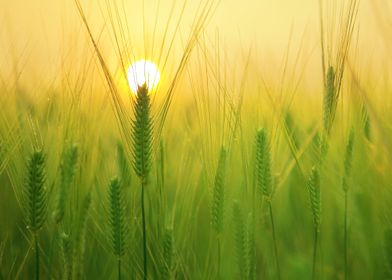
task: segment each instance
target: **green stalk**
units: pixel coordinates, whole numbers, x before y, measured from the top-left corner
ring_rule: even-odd
[[[312,280],[316,279],[316,273],[317,253],[318,237],[321,224],[321,203],[320,180],[319,169],[315,166],[311,169],[311,173],[308,182],[308,189],[310,197],[311,209],[313,214],[314,232],[313,258]]]
[[[315,228],[314,235],[313,256],[313,264],[312,275],[312,279],[315,280],[316,278],[316,272],[317,254],[318,236],[318,230],[319,229]]]
[[[280,267],[278,255],[277,245],[275,228],[274,223],[273,213],[272,208],[271,202],[269,202],[269,211],[271,224],[272,230],[273,239],[274,247],[274,251],[276,263],[277,269],[278,278],[279,280],[281,279],[280,272]]]
[[[118,280],[121,280],[121,257],[119,257],[118,260]]]
[[[217,244],[218,248],[217,255],[218,259],[217,261],[218,269],[217,267],[218,279],[222,278],[220,277],[221,275],[221,245],[220,238],[221,237],[217,236]]]
[[[351,173],[353,157],[354,137],[355,137],[353,128],[351,129],[346,146],[346,149],[344,161],[344,170],[342,184],[343,189],[345,198],[344,219],[344,274],[345,280],[349,279],[348,278],[348,201],[349,181]]]
[[[344,262],[345,280],[349,279],[348,278],[348,251],[347,253],[348,247],[348,192],[345,192],[345,207],[344,226]]]
[[[146,188],[145,180],[142,180],[141,183],[141,199],[142,213],[142,217],[143,237],[143,268],[144,274],[143,279],[147,280],[147,249],[146,230],[146,226],[145,211],[144,194],[145,186]]]
[[[36,280],[39,280],[40,271],[39,256],[39,251],[38,238],[38,234],[36,233],[34,233],[34,239],[35,253],[35,257],[36,261],[35,265],[36,275]]]

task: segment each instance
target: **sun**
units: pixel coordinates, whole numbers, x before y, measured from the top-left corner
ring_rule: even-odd
[[[136,94],[139,86],[146,84],[149,91],[153,90],[158,84],[160,79],[160,73],[158,67],[153,62],[144,60],[139,60],[130,65],[127,72],[127,77],[129,85],[132,91]]]

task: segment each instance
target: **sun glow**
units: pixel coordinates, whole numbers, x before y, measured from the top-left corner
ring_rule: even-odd
[[[149,91],[153,90],[158,84],[160,79],[160,73],[158,68],[153,62],[144,60],[139,60],[134,63],[128,68],[127,75],[128,82],[130,87],[132,91],[136,94],[139,86],[146,84]]]

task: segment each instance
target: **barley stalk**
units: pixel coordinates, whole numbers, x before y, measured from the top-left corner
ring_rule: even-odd
[[[32,232],[34,241],[35,257],[36,258],[35,275],[36,279],[38,280],[40,276],[40,260],[38,234],[39,231],[45,223],[47,211],[47,192],[45,186],[45,157],[43,152],[40,150],[32,153],[28,162],[27,169],[27,176],[24,190],[26,217],[27,228]]]
[[[314,230],[314,239],[313,256],[313,260],[312,279],[316,279],[316,264],[317,258],[318,238],[321,222],[321,204],[320,183],[320,179],[319,172],[317,167],[313,167],[308,181],[308,192],[309,190],[311,208],[313,216]]]
[[[143,238],[143,278],[147,280],[147,247],[146,226],[145,203],[145,187],[146,189],[151,163],[152,134],[153,124],[150,114],[150,98],[147,86],[146,84],[138,87],[136,99],[134,103],[134,118],[132,124],[133,159],[133,165],[135,172],[139,178],[141,183],[141,200],[142,216]]]
[[[345,196],[344,203],[344,271],[345,279],[348,280],[348,195],[349,185],[348,181],[350,177],[352,166],[353,149],[354,143],[354,131],[355,130],[351,129],[346,146],[344,161],[344,172],[342,182],[344,193],[344,198]]]
[[[272,182],[271,165],[270,146],[268,141],[268,137],[266,129],[262,128],[257,132],[256,139],[256,180],[259,190],[263,195],[266,199],[268,206],[269,215],[271,226],[274,251],[276,266],[277,276],[280,280],[280,266],[279,262],[277,245],[276,234],[273,212],[271,200],[274,192]]]

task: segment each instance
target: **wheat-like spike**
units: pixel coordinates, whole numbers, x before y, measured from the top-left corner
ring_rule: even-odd
[[[163,257],[164,263],[162,269],[162,279],[168,280],[174,278],[172,277],[173,263],[173,230],[170,228],[166,228],[165,231],[163,238]]]
[[[320,166],[323,164],[324,160],[327,155],[329,148],[329,144],[328,139],[326,135],[327,134],[319,134],[319,155],[318,162]]]
[[[128,231],[125,215],[125,208],[123,194],[121,184],[119,179],[116,177],[111,180],[109,187],[108,193],[109,201],[109,222],[111,229],[111,236],[112,246],[113,252],[115,256],[120,257],[124,255],[126,251],[126,238]]]
[[[60,169],[60,176],[61,174],[60,182],[59,191],[56,203],[55,211],[54,212],[54,216],[56,223],[60,223],[63,220],[65,212],[66,202],[68,197],[68,193],[70,185],[71,185],[75,175],[77,164],[79,151],[77,145],[73,144],[66,149],[63,155],[61,164]]]
[[[74,144],[73,144],[69,146],[65,152],[62,160],[60,172],[61,172],[61,177],[62,183],[67,185],[71,184],[74,178],[79,155],[79,150],[78,145]]]
[[[248,256],[247,247],[246,240],[247,240],[246,236],[246,232],[241,211],[241,210],[237,201],[235,201],[233,205],[233,215],[234,231],[234,235],[236,254],[236,258],[238,266],[239,274],[239,279],[247,279],[248,275],[248,271],[247,254]]]
[[[368,141],[371,141],[371,136],[372,138],[371,131],[371,123],[369,115],[365,105],[362,105],[362,111],[361,109],[362,117],[362,126],[363,132],[365,136]]]
[[[132,124],[133,158],[133,165],[135,172],[139,178],[142,178],[143,180],[147,180],[148,175],[150,168],[151,163],[150,163],[152,143],[152,130],[153,124],[152,119],[150,115],[150,97],[148,93],[148,89],[146,83],[138,88],[137,93],[136,99],[134,103],[134,113],[135,115]]]
[[[117,166],[121,182],[122,182],[123,186],[127,187],[130,186],[131,182],[131,172],[130,167],[127,160],[125,152],[124,147],[121,142],[117,142]]]
[[[61,250],[63,261],[63,279],[66,280],[71,280],[72,272],[72,244],[69,235],[63,232],[60,236],[61,246]]]
[[[325,131],[326,131],[328,135],[333,121],[336,107],[337,99],[336,87],[335,83],[335,71],[334,69],[331,65],[328,69],[327,73],[326,86],[324,96],[324,103],[323,108],[324,108],[323,112],[324,126]]]
[[[310,202],[314,220],[314,225],[317,231],[320,229],[321,221],[321,204],[320,183],[320,177],[318,169],[315,167],[313,167],[308,181],[308,188],[310,196]]]
[[[364,116],[363,127],[364,134],[368,141],[371,141],[372,138],[371,133],[371,125],[370,118],[368,114],[367,114]]]
[[[45,183],[45,157],[42,150],[33,152],[29,159],[27,167],[27,176],[24,190],[26,210],[26,218],[27,228],[33,233],[35,253],[35,279],[39,280],[40,276],[40,258],[38,236],[38,232],[42,227],[46,219],[47,209],[47,192],[44,185]]]
[[[273,192],[272,185],[271,167],[270,148],[268,140],[267,130],[263,128],[258,130],[256,137],[256,180],[259,191],[267,198],[271,198],[272,192]]]
[[[222,145],[220,153],[218,164],[216,171],[214,185],[212,203],[212,224],[213,228],[218,234],[222,232],[223,228],[224,211],[225,191],[225,182],[226,164],[226,160],[227,154],[226,150]]]
[[[42,227],[46,219],[47,207],[47,192],[45,186],[45,157],[43,151],[35,151],[31,156],[28,162],[27,172],[27,176],[24,190],[26,205],[26,220],[28,229],[32,231],[33,233],[37,233]]]
[[[352,164],[353,153],[354,139],[354,131],[355,130],[351,129],[346,146],[345,156],[344,161],[344,169],[343,184],[343,188],[345,192],[347,192],[349,188],[349,185],[347,181],[349,178],[351,174]]]

